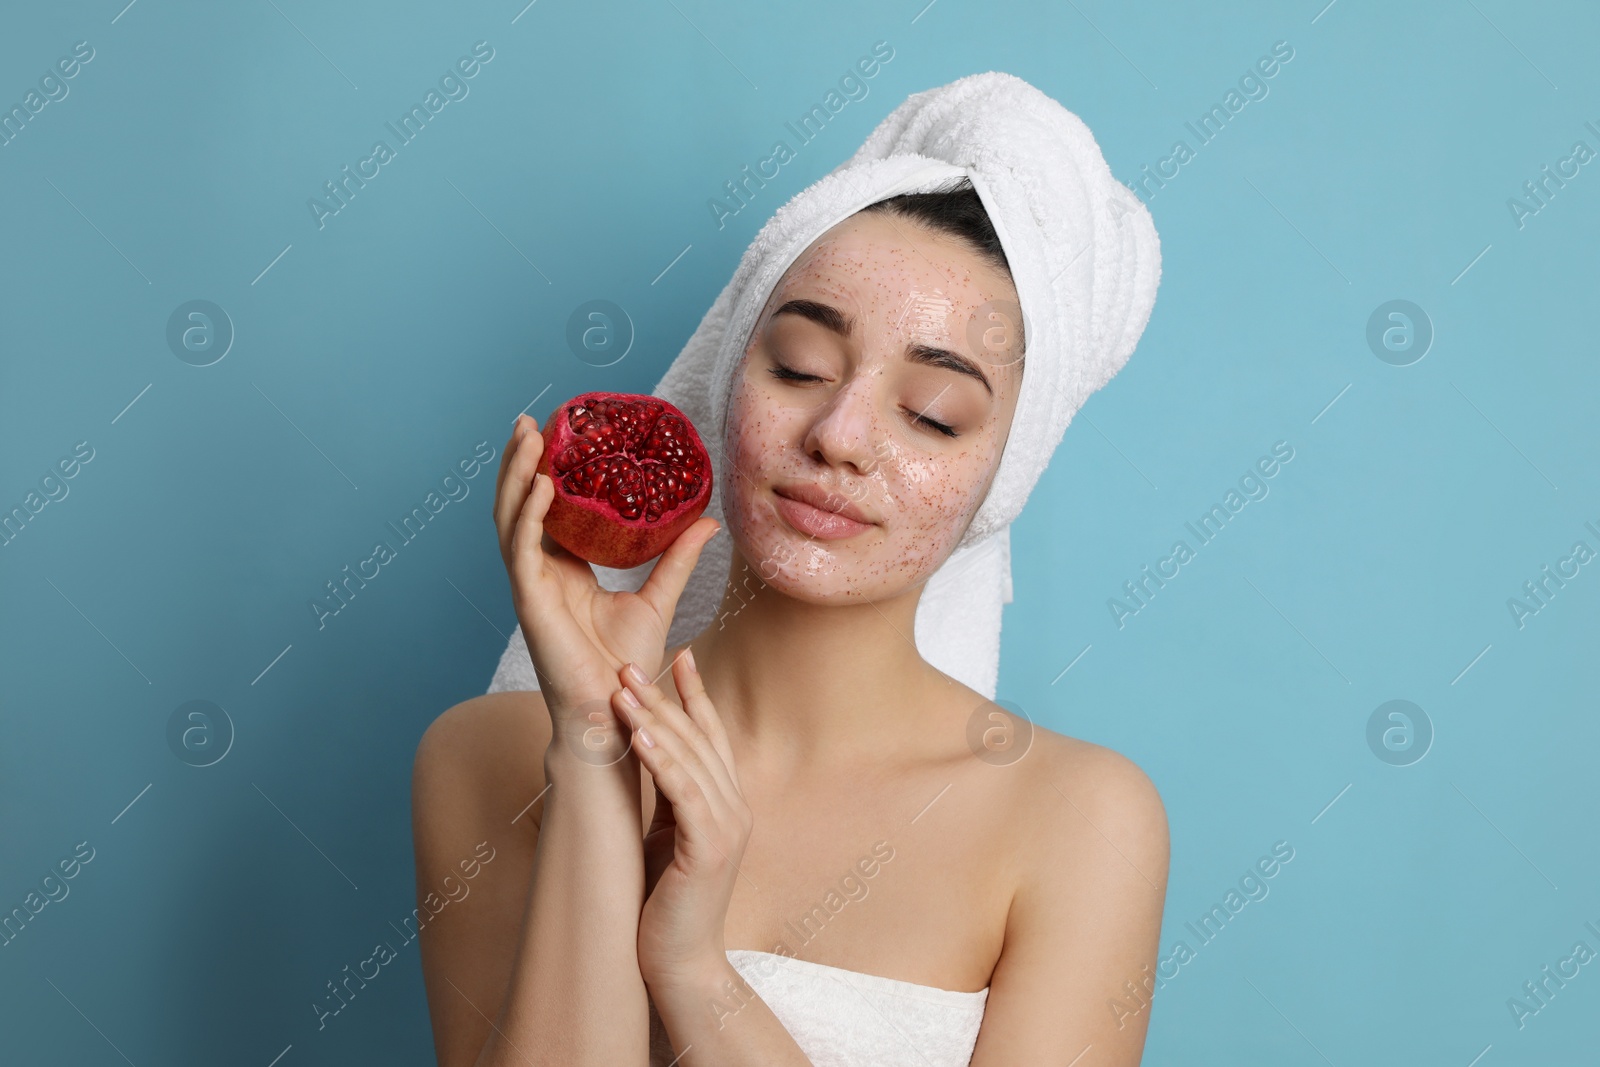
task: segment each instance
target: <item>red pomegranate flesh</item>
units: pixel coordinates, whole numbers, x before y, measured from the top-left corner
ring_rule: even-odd
[[[713,486],[709,453],[688,417],[670,402],[648,395],[591,391],[565,402],[552,413],[543,429],[544,451],[536,470],[551,477],[555,492],[543,526],[557,544],[590,563],[613,568],[633,568],[661,554],[707,507]]]

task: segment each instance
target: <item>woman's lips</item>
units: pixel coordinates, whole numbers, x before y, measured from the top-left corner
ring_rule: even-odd
[[[825,540],[833,540],[851,537],[870,528],[872,524],[860,522],[775,493],[776,508],[789,524],[806,535]]]

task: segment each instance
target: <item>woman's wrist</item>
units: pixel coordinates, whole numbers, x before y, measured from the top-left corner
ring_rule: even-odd
[[[630,743],[630,731],[616,717],[609,692],[606,696],[569,697],[553,694],[546,695],[546,706],[551,724],[551,736],[547,756],[574,757],[576,763],[591,767],[608,767],[623,763]],[[591,693],[600,692],[597,687],[591,689]]]
[[[747,1001],[753,993],[742,976],[724,954],[708,950],[702,957],[667,967],[647,968],[641,965],[641,973],[653,1001],[664,1020],[670,1017],[689,1018],[691,1013],[702,1014],[704,1020],[717,1021]]]
[[[590,725],[566,727],[558,724],[553,728],[549,744],[544,755],[545,781],[555,787],[582,790],[592,788],[615,789],[619,784],[640,783],[636,761],[629,758],[627,733],[614,726],[601,729]]]

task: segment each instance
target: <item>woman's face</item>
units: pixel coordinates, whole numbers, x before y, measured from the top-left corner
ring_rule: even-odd
[[[846,219],[815,241],[785,274],[766,303],[732,383],[724,444],[729,467],[722,490],[725,518],[739,552],[767,583],[796,598],[817,602],[884,599],[928,579],[958,543],[991,484],[1009,431],[1022,376],[1020,314],[1013,285],[964,242],[898,216],[869,212]]]

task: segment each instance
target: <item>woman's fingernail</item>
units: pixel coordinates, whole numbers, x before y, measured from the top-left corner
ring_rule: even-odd
[[[692,671],[697,671],[696,663],[691,648],[685,648],[684,657],[687,667]]]
[[[635,663],[629,662],[625,668],[625,672],[630,679],[640,685],[649,685],[648,679],[639,667]]]
[[[619,691],[622,703],[627,707],[631,709],[640,709],[642,706],[631,690],[624,688]]]
[[[651,748],[655,747],[655,743],[648,733],[643,727],[638,730],[638,736],[642,744],[647,748]]]

